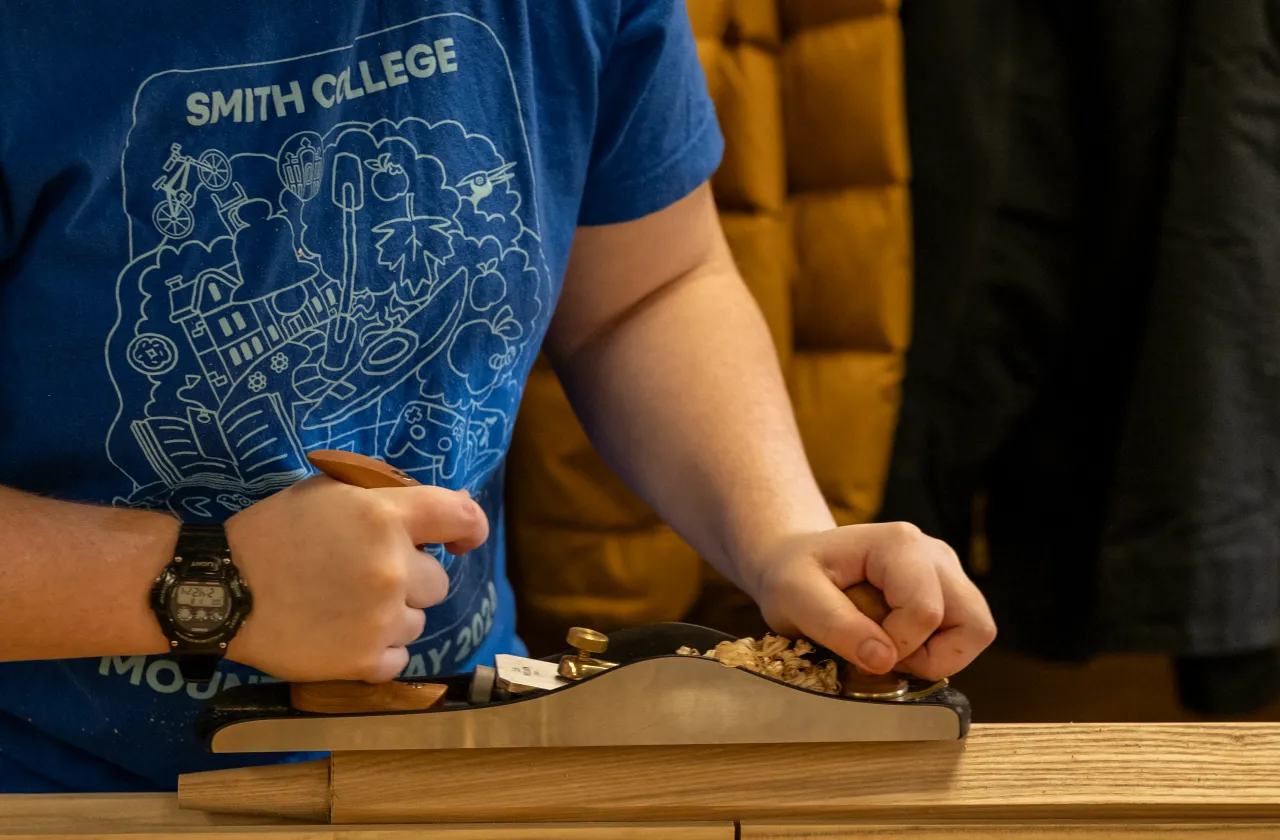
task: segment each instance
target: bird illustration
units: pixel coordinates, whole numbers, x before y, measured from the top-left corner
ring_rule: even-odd
[[[471,202],[474,208],[478,209],[481,201],[492,194],[497,185],[508,182],[514,177],[510,171],[517,163],[513,161],[491,170],[473,172],[459,181],[457,188],[463,199]]]

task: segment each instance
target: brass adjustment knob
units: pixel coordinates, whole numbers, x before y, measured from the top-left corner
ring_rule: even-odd
[[[573,627],[568,631],[567,641],[577,651],[576,655],[569,654],[562,657],[558,671],[560,676],[573,680],[578,680],[616,666],[616,663],[598,659],[593,655],[605,652],[608,646],[608,638],[600,632],[582,627]]]
[[[568,631],[567,638],[568,644],[578,650],[581,658],[587,658],[586,654],[592,653],[597,654],[606,652],[608,645],[608,638],[600,632],[581,627],[573,627]]]

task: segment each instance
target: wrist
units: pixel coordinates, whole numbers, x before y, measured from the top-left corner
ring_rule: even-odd
[[[758,518],[733,530],[734,536],[727,553],[727,564],[732,570],[724,572],[750,597],[758,603],[767,590],[772,575],[789,554],[791,545],[811,536],[834,529],[837,525],[828,508],[824,505],[797,512],[787,517]]]
[[[178,520],[164,513],[58,500],[0,487],[0,529],[5,549],[0,596],[5,608],[0,611],[0,660],[44,660],[157,654],[167,650],[167,644],[150,610],[147,596],[153,581],[166,562],[178,530]]]
[[[125,511],[108,508],[93,509],[102,518],[94,530],[102,545],[112,545],[112,555],[119,564],[119,585],[127,587],[127,594],[120,599],[122,621],[113,626],[114,634],[107,628],[101,628],[103,648],[117,655],[153,655],[167,651],[169,646],[149,604],[149,594],[155,578],[172,556],[172,548],[177,539],[181,523],[176,517],[163,512],[143,511]]]
[[[280,537],[279,523],[262,520],[266,510],[258,503],[231,515],[224,524],[224,532],[228,548],[244,584],[253,594],[253,615],[242,623],[235,635],[229,640],[225,653],[227,659],[254,667],[261,661],[260,652],[271,645],[271,640],[260,638],[265,633],[269,638],[271,630],[263,631],[263,607],[276,600],[269,596],[262,598],[264,588],[269,588],[269,582],[257,565],[258,558],[274,556],[278,561],[282,547],[273,543],[271,539]]]

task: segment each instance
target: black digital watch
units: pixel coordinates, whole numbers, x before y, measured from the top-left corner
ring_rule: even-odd
[[[233,562],[224,528],[220,525],[182,524],[173,557],[156,579],[151,591],[151,606],[170,645],[173,657],[185,680],[196,683],[209,681],[233,638],[252,608],[252,596]]]

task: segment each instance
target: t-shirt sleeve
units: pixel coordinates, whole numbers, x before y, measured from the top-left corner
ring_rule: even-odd
[[[684,0],[624,0],[617,31],[603,65],[599,80],[599,109],[591,157],[578,223],[593,226],[627,221],[658,211],[690,193],[713,173],[720,163],[724,142],[699,59]]]

